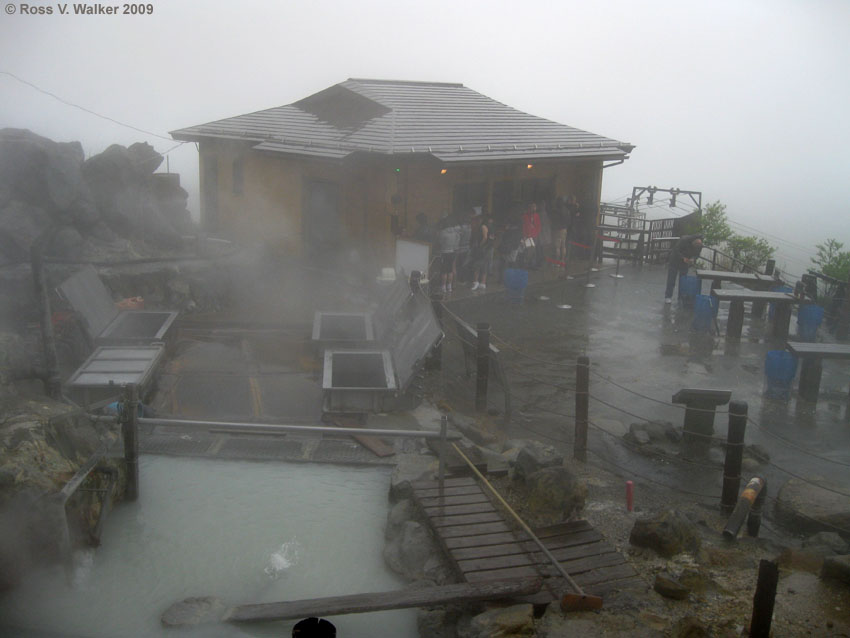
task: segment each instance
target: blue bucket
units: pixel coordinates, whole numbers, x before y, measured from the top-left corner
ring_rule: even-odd
[[[786,285],[772,287],[770,291],[776,292],[780,292],[793,293],[793,288]],[[775,311],[775,302],[769,302],[768,317],[771,321],[773,319]]]
[[[694,299],[701,291],[701,281],[697,276],[681,275],[679,281],[679,298],[684,306],[690,307],[694,304]]]
[[[804,304],[799,307],[797,318],[798,337],[804,341],[816,341],[817,331],[822,322],[824,314],[824,308],[814,304]]]
[[[694,312],[694,316],[692,324],[692,329],[698,332],[711,332],[712,328],[718,309],[718,302],[717,298],[710,295],[702,295],[700,294],[695,296]]]
[[[774,351],[768,351],[765,360],[765,371],[767,382],[767,386],[766,393],[769,398],[788,399],[790,394],[791,386],[797,370],[797,359],[793,354],[785,350],[778,350]]]
[[[504,271],[504,284],[506,288],[508,300],[514,303],[522,303],[525,290],[528,284],[528,271],[523,269],[517,269],[509,268]]]

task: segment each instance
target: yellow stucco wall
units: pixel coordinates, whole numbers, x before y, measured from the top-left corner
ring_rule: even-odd
[[[200,144],[202,220],[209,232],[220,233],[246,244],[262,244],[267,248],[287,254],[302,254],[304,237],[303,210],[311,181],[318,180],[335,184],[338,192],[339,212],[347,242],[383,260],[392,259],[395,239],[390,231],[392,214],[397,214],[399,222],[412,231],[416,214],[423,211],[432,223],[452,209],[454,188],[457,184],[485,183],[488,195],[498,181],[513,180],[513,199],[521,200],[522,181],[527,179],[550,180],[556,197],[575,193],[585,206],[598,207],[601,185],[601,162],[541,162],[528,169],[525,163],[493,165],[448,166],[444,175],[440,163],[429,157],[383,157],[360,155],[340,163],[255,152],[241,143],[213,141]],[[234,187],[234,161],[242,161],[243,185],[241,194]],[[202,194],[208,190],[215,190],[218,208],[217,221],[212,214],[210,198]],[[217,187],[212,189],[212,161],[217,165]]]

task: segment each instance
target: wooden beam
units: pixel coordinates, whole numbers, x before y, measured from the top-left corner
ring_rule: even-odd
[[[542,587],[542,578],[530,579],[513,579],[470,584],[457,584],[444,586],[419,588],[396,591],[356,594],[304,600],[242,605],[230,609],[221,620],[228,622],[258,622],[328,616],[427,606],[451,603],[460,603],[509,597],[536,593]]]

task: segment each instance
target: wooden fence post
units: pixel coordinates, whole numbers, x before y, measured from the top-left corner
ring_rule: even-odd
[[[490,328],[489,323],[478,323],[476,327],[477,331],[477,357],[476,388],[475,405],[476,411],[481,412],[486,411],[487,405],[487,397],[489,370],[490,342]]]
[[[576,406],[574,448],[574,458],[585,463],[587,459],[587,442],[589,413],[589,359],[586,355],[577,358],[576,375]]]
[[[743,449],[747,420],[748,404],[742,401],[732,401],[729,405],[729,419],[721,501],[721,511],[723,515],[729,515],[734,509],[737,503],[740,486]]]

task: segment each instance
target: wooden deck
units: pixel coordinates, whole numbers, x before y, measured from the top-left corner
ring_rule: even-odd
[[[418,482],[413,485],[414,497],[459,578],[470,583],[513,578],[544,577],[544,586],[538,594],[519,598],[537,604],[548,604],[572,589],[527,534],[511,526],[473,477],[446,479],[442,504],[437,481]],[[547,549],[556,557],[564,568],[587,593],[602,596],[615,589],[645,586],[631,566],[587,521],[579,520],[534,530]]]

